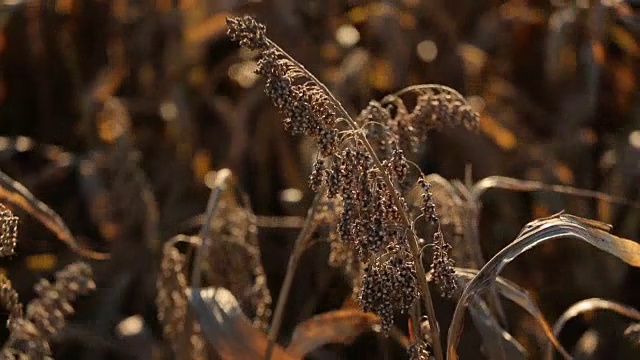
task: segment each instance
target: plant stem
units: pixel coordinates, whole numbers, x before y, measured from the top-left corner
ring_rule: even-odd
[[[425,308],[430,324],[432,344],[436,360],[444,360],[440,337],[439,327],[424,268],[421,259],[421,252],[415,232],[411,231],[411,235],[408,241],[411,253],[415,263],[418,283],[421,290]],[[402,215],[402,221],[405,228],[412,229],[412,224],[407,215],[404,204],[395,192],[395,188],[377,155],[365,135],[363,131],[355,131],[356,136],[362,142],[373,161],[388,189],[395,205]],[[321,88],[335,106],[337,110],[342,116],[352,129],[356,130],[360,128],[347,112],[342,105],[321,81],[320,81],[301,64],[298,62],[271,40],[268,40],[270,45],[276,49],[308,76],[311,81]]]
[[[308,211],[303,227],[295,241],[294,248],[289,259],[285,276],[278,298],[271,326],[269,330],[268,337],[269,342],[265,356],[265,360],[270,360],[283,318],[284,310],[291,288],[296,270],[301,256],[304,252],[306,248],[312,232],[316,225],[314,219],[316,212],[319,207],[320,201],[326,189],[323,186],[316,194]]]
[[[193,264],[191,280],[191,287],[192,291],[196,291],[200,288],[201,282],[201,264],[206,253],[207,255],[210,244],[209,234],[211,227],[211,221],[220,199],[221,194],[226,188],[231,178],[231,171],[228,169],[222,169],[217,172],[215,182],[208,201],[204,220],[198,235],[201,242],[197,250]]]

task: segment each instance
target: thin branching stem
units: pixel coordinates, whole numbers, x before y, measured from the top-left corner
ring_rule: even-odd
[[[423,93],[429,90],[434,90],[442,92],[447,92],[455,96],[460,100],[468,104],[468,103],[464,96],[454,89],[450,87],[444,85],[436,84],[421,84],[417,85],[414,85],[404,88],[397,92],[392,95],[399,97],[405,94],[410,93]]]
[[[307,244],[311,238],[311,235],[316,225],[315,220],[316,213],[319,208],[320,203],[325,191],[325,187],[322,187],[316,194],[308,211],[303,227],[295,241],[294,248],[289,259],[285,276],[282,287],[279,294],[271,326],[269,330],[268,337],[269,342],[265,356],[265,360],[270,360],[283,318],[286,304],[291,288],[296,270],[302,255],[307,248]]]

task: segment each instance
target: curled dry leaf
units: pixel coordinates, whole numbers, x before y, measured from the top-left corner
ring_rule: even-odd
[[[507,359],[512,360],[529,358],[527,352],[521,344],[509,333],[504,329],[486,302],[479,297],[473,299],[469,307],[472,319],[482,339],[483,346],[482,351],[489,359]],[[475,275],[474,270],[459,268],[455,268],[456,279],[458,282],[465,283],[471,280]],[[431,281],[431,273],[428,273],[428,280]]]
[[[567,322],[576,317],[584,313],[599,310],[605,310],[612,311],[618,314],[640,322],[640,311],[637,310],[629,306],[605,299],[597,298],[590,298],[578,302],[569,307],[556,321],[553,327],[553,334],[556,338],[560,334]],[[551,346],[547,346],[545,357],[547,360],[551,360],[553,357],[553,349]]]
[[[189,300],[190,309],[199,323],[202,331],[210,344],[218,353],[222,359],[245,360],[252,360],[264,358],[268,343],[266,335],[254,327],[242,311],[235,297],[227,289],[210,287],[201,289],[187,291]],[[290,354],[280,346],[275,345],[272,356],[273,360],[293,360],[298,358]]]
[[[71,249],[78,254],[85,257],[98,260],[105,260],[109,258],[109,254],[98,252],[82,247],[72,233],[63,220],[57,213],[35,197],[30,191],[19,182],[14,180],[4,173],[0,171],[0,199],[25,211],[35,218],[49,230],[55,234],[59,240],[66,244]]]
[[[519,360],[523,360],[529,357],[523,346],[505,330],[501,326],[484,300],[474,299],[470,306],[470,312],[472,319],[482,338],[483,350],[488,359]]]
[[[640,345],[640,323],[633,323],[626,328],[624,332],[625,337],[632,343],[636,345],[636,346]]]
[[[541,310],[529,292],[512,282],[504,278],[496,276],[495,288],[501,295],[518,305],[535,318],[550,342],[566,359],[571,357],[558,340],[544,316]],[[455,271],[458,278],[466,283],[472,280],[478,274],[478,270],[473,269],[455,268]]]
[[[523,192],[549,192],[587,198],[593,198],[607,203],[629,205],[635,207],[640,207],[637,202],[631,202],[624,198],[609,195],[609,194],[562,185],[547,184],[542,182],[525,180],[501,176],[491,176],[480,180],[469,188],[456,180],[450,181],[437,174],[430,174],[425,179],[432,185],[434,197],[446,237],[452,246],[451,256],[459,266],[474,268],[481,268],[485,262],[483,258],[478,234],[479,212],[481,205],[481,196],[489,189],[502,189]],[[502,324],[506,323],[506,316],[498,299],[497,293],[493,289],[489,289],[490,293],[488,300],[492,310],[497,313]],[[549,326],[546,324],[545,334],[549,337],[551,333]],[[538,315],[530,313],[539,320]],[[539,323],[544,327],[543,323]]]
[[[352,342],[363,333],[368,331],[379,322],[379,317],[373,314],[353,309],[342,309],[321,314],[313,317],[301,323],[296,327],[292,337],[291,343],[287,349],[291,353],[297,357],[302,358],[310,352],[326,344],[333,343],[337,343],[348,344]]]
[[[640,245],[630,240],[618,237],[607,232],[612,228],[608,225],[597,221],[560,213],[547,218],[539,219],[528,223],[514,241],[503,249],[488,262],[468,284],[456,306],[448,335],[447,359],[457,359],[457,347],[463,329],[464,311],[476,294],[492,286],[503,268],[519,255],[547,240],[569,237],[580,239],[619,258],[632,266],[640,267]]]

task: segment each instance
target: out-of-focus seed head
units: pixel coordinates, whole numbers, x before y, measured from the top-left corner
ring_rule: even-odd
[[[361,111],[358,117],[359,121],[363,123],[372,122],[377,122],[382,124],[386,124],[391,117],[390,112],[386,109],[377,101],[370,101],[368,105]]]
[[[430,360],[430,355],[427,344],[422,341],[417,341],[412,343],[407,350],[409,356],[409,360]]]
[[[17,233],[18,217],[14,216],[12,212],[8,208],[1,204],[0,205],[0,257],[12,255],[14,253],[17,242]]]
[[[3,275],[0,275],[0,301],[3,305],[5,309],[9,312],[9,317],[7,321],[7,327],[11,330],[15,325],[19,319],[22,319],[23,315],[23,305],[20,303],[17,292],[15,290],[12,286],[10,280]]]
[[[208,354],[206,348],[199,347],[202,337],[201,329],[197,321],[191,322],[187,321],[189,303],[187,297],[186,258],[172,243],[168,242],[164,245],[159,275],[156,283],[157,289],[156,304],[158,311],[158,319],[162,325],[163,334],[173,350],[177,353],[185,346],[191,357],[195,359],[206,359]],[[184,338],[185,334],[189,337],[189,342],[185,344],[179,340]]]
[[[395,111],[390,112],[395,113],[387,122],[387,127],[397,138],[398,144],[403,150],[417,152],[426,140],[428,132],[433,129],[439,129],[445,126],[455,126],[462,125],[471,130],[477,129],[479,125],[479,114],[465,101],[463,97],[452,89],[442,86],[430,86],[407,92],[417,94],[414,108],[410,112],[407,108],[402,99],[395,95],[387,96],[382,102],[386,105],[391,105]]]
[[[27,305],[26,315],[12,321],[10,337],[4,349],[6,353],[16,354],[31,359],[46,359],[52,354],[48,342],[65,327],[65,317],[73,313],[73,308],[71,304],[79,295],[83,295],[96,288],[92,278],[92,272],[90,266],[80,262],[71,264],[56,273],[56,281],[52,283],[46,280],[42,280],[34,287],[38,296]]]

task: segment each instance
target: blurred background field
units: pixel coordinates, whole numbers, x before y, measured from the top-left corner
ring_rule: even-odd
[[[633,0],[393,0],[371,1],[349,0],[67,0],[5,1],[0,10],[0,168],[57,212],[84,246],[113,255],[109,261],[92,261],[98,291],[78,301],[77,313],[52,345],[56,359],[174,359],[156,313],[156,285],[163,243],[176,234],[196,234],[217,169],[230,168],[256,215],[261,261],[274,305],[277,300],[294,240],[313,195],[306,184],[313,162],[313,144],[285,133],[279,116],[264,92],[253,54],[238,48],[226,35],[226,16],[250,14],[267,25],[269,36],[326,84],[350,113],[356,114],[371,101],[413,84],[438,83],[457,89],[481,115],[479,132],[454,128],[432,133],[421,156],[415,159],[424,172],[473,183],[485,177],[499,175],[599,191],[640,202],[640,2]],[[572,240],[545,244],[523,255],[502,274],[532,293],[549,321],[556,319],[568,306],[584,298],[601,297],[640,308],[640,272],[605,253]],[[618,236],[640,240],[638,208],[549,192],[515,192],[492,189],[483,196],[480,230],[484,257],[489,258],[511,241],[528,221],[561,211],[610,223]],[[279,340],[287,344],[297,323],[328,310],[351,306],[349,285],[340,271],[326,266],[330,247],[321,242],[306,252],[292,288]],[[79,258],[32,217],[14,208],[20,219],[17,255],[2,259],[0,264],[23,300],[32,298],[34,282]],[[640,349],[623,335],[628,319],[598,312],[571,321],[560,338],[567,348],[586,353],[581,359],[635,359]],[[402,359],[407,355],[397,342],[369,331],[350,344],[326,345],[306,356],[311,359]],[[539,331],[520,308],[505,302],[511,334],[536,358],[540,358]],[[479,359],[479,340],[470,323],[459,352],[462,359]],[[443,330],[456,303],[435,297]]]

